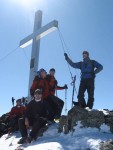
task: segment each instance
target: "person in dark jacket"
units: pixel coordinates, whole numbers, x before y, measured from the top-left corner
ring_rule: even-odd
[[[79,105],[84,108],[87,107],[89,107],[91,109],[93,108],[94,102],[94,83],[96,74],[100,72],[103,68],[103,66],[101,64],[94,60],[91,60],[89,57],[89,52],[87,51],[83,51],[83,61],[75,63],[70,59],[66,53],[64,53],[65,58],[68,63],[74,68],[80,69],[81,71],[81,79],[79,88],[78,97],[77,95],[78,99]],[[88,99],[87,104],[84,98],[84,94],[87,89],[88,95]]]
[[[27,107],[26,114],[25,113],[25,118],[20,118],[19,121],[19,129],[22,137],[18,142],[18,144],[22,144],[28,142],[30,143],[32,140],[36,140],[38,132],[42,127],[46,125],[47,121],[47,120],[51,119],[52,112],[50,110],[49,111],[46,103],[47,102],[42,100],[42,91],[40,89],[36,89],[34,93],[34,99],[31,101],[29,103]],[[29,126],[32,126],[32,129],[29,135],[28,137],[27,128],[29,128]]]

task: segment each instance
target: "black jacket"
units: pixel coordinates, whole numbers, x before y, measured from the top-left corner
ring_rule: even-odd
[[[35,100],[31,100],[33,101],[30,101],[27,107],[27,108],[26,112],[25,117],[29,118],[28,119],[33,121],[34,120],[38,117],[42,117],[47,118],[48,121],[51,117],[52,113],[52,112],[48,107],[48,103],[47,102],[42,100],[38,102],[35,101]]]

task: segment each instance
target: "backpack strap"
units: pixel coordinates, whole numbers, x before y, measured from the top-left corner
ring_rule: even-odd
[[[91,68],[91,72],[94,73],[94,68],[95,68],[94,64],[94,60],[90,60]],[[80,69],[82,69],[82,66],[83,62],[81,60],[80,65]]]

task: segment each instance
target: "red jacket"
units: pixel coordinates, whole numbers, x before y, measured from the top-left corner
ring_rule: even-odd
[[[55,95],[55,90],[62,90],[66,88],[62,87],[61,87],[57,85],[58,83],[54,76],[48,75],[47,76],[47,80],[49,84],[50,93],[51,95]]]
[[[25,107],[23,106],[17,107],[19,106],[16,106],[12,108],[9,114],[10,119],[14,119],[12,118],[17,117],[19,118],[23,116],[25,112]]]
[[[43,99],[47,98],[50,94],[49,86],[48,82],[46,78],[38,78],[37,75],[33,81],[33,83],[30,89],[30,92],[31,96],[34,96],[34,91],[37,89],[41,89],[42,91],[42,97]]]

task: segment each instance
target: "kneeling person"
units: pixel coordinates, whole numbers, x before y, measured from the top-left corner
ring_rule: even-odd
[[[19,129],[21,133],[22,138],[18,141],[18,144],[29,143],[33,140],[36,140],[38,132],[42,127],[46,125],[47,119],[48,121],[51,114],[51,112],[49,112],[49,111],[46,106],[47,106],[45,101],[42,100],[42,91],[40,89],[36,89],[38,90],[35,90],[34,95],[34,99],[31,101],[30,102],[27,107],[27,112],[26,110],[25,118],[20,118],[19,121]],[[32,126],[32,129],[29,135],[28,137],[27,128],[29,128],[29,126]]]

